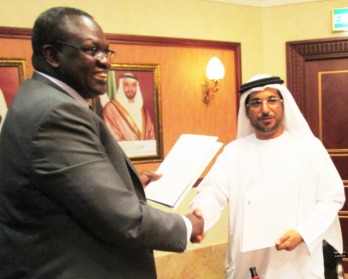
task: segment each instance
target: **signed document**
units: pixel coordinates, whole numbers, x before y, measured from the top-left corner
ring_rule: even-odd
[[[283,191],[251,191],[245,192],[244,198],[243,219],[243,231],[241,239],[241,251],[245,252],[270,247],[274,247],[276,242],[287,230],[295,228],[297,224],[298,192],[297,190],[285,190]]]
[[[145,191],[147,199],[176,209],[184,197],[194,184],[222,146],[222,143],[217,142],[217,137],[200,135],[186,134],[182,134],[179,138],[162,163],[156,172],[163,175],[159,180],[153,181],[145,188]]]

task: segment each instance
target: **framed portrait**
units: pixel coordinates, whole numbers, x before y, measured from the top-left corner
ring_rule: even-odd
[[[97,100],[98,104],[94,104],[95,111],[102,117],[110,131],[122,148],[128,157],[134,162],[153,162],[163,160],[162,128],[161,121],[159,74],[159,65],[153,64],[112,64],[108,76],[108,91]]]
[[[26,76],[26,61],[23,59],[12,59],[0,58],[0,132],[7,113],[7,110],[15,95],[21,83],[25,80]]]

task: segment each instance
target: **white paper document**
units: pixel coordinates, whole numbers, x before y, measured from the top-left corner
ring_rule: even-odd
[[[276,242],[287,230],[296,228],[297,218],[298,190],[288,190],[286,191],[253,191],[245,192],[244,198],[243,219],[243,230],[241,240],[241,251],[245,252],[270,247],[274,247]]]
[[[217,153],[223,144],[217,141],[217,137],[209,136],[187,134],[183,134],[179,138],[162,163],[156,172],[163,175],[159,180],[153,181],[145,188],[145,191],[147,199],[171,207],[176,208],[190,189],[195,183],[207,166]]]

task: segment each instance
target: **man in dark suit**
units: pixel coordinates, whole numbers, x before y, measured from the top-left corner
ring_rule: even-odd
[[[157,278],[152,250],[185,251],[189,237],[193,242],[201,240],[204,221],[198,213],[184,216],[163,212],[147,205],[142,183],[134,167],[124,154],[101,119],[89,107],[86,99],[96,97],[106,92],[106,79],[112,53],[101,28],[91,16],[82,11],[70,8],[52,8],[39,16],[34,25],[32,38],[34,74],[33,78],[24,82],[9,109],[0,138],[0,278],[85,278],[119,278],[136,279]]]

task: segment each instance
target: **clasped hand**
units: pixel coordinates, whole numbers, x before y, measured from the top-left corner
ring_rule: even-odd
[[[194,209],[192,213],[186,215],[186,216],[190,221],[192,225],[192,232],[190,240],[193,243],[197,243],[201,242],[204,238],[205,237],[204,230],[204,220],[201,211],[198,209]]]

